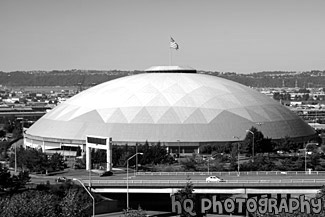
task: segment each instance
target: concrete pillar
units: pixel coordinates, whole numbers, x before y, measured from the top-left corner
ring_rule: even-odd
[[[86,147],[86,170],[91,170],[91,148],[90,147]]]
[[[82,144],[80,147],[83,154],[85,152],[86,144]]]
[[[107,162],[106,169],[107,167],[106,171],[111,171],[112,169],[112,138],[110,137],[108,142],[107,143],[107,157],[106,164]]]

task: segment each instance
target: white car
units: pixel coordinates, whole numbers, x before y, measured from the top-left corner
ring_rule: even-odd
[[[207,183],[212,182],[223,182],[224,180],[216,176],[210,176],[206,178],[206,182],[209,182]]]

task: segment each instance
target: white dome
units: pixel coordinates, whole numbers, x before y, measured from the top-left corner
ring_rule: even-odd
[[[113,141],[130,142],[156,141],[167,142],[174,142],[178,140],[185,142],[207,142],[234,141],[234,135],[243,138],[247,130],[254,126],[266,136],[275,139],[287,137],[301,137],[313,135],[314,131],[310,126],[292,112],[274,100],[252,89],[238,83],[218,77],[192,73],[145,73],[121,78],[106,82],[79,93],[65,102],[59,105],[40,119],[27,130],[27,135],[50,138],[85,140],[87,134],[113,138]],[[256,123],[264,123],[258,127]]]

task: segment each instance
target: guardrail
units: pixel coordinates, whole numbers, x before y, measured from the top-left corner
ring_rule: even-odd
[[[295,176],[302,175],[324,175],[325,177],[325,171],[241,171],[239,172],[233,171],[229,172],[137,172],[136,175],[141,176],[188,176],[192,175],[196,176],[203,175],[208,176],[206,175],[227,176],[239,176],[237,175],[246,176],[260,176],[281,175]]]
[[[204,180],[191,180],[191,183],[196,184],[206,184],[208,185],[229,183],[234,184],[257,184],[255,183],[262,184],[277,184],[282,183],[286,184],[295,183],[321,183],[325,184],[325,179],[281,179],[279,180],[225,180],[221,182],[210,182],[208,183]],[[187,183],[187,180],[129,180],[128,183],[131,184],[183,184]],[[92,185],[93,184],[126,184],[128,180],[91,180]],[[86,183],[90,182],[87,180],[82,180]]]

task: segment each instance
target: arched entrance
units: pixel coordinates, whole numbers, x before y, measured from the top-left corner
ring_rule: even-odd
[[[91,148],[98,149],[102,149],[107,151],[106,166],[106,171],[111,171],[112,169],[112,139],[111,137],[109,138],[94,136],[87,136],[86,141],[86,170],[90,170],[91,168]]]

